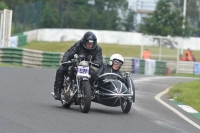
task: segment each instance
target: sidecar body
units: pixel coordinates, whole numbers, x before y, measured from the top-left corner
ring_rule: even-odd
[[[133,93],[132,89],[126,87],[124,83],[117,79],[102,79],[104,80],[100,80],[98,84],[96,85],[95,90],[95,97],[93,101],[107,106],[111,106],[115,107],[117,106],[121,106],[122,104],[123,103],[128,100],[131,101],[133,100]]]

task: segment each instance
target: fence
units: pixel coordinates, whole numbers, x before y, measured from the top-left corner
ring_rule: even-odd
[[[106,7],[107,3],[96,1],[94,3],[90,3],[90,1],[75,2],[75,1],[45,1],[41,2],[34,2],[34,3],[21,6],[15,6],[14,11],[13,20],[14,29],[12,33],[14,34],[27,31],[34,30],[40,28],[73,28],[86,29],[109,30],[130,31],[134,31],[136,23],[134,18],[136,14],[132,8],[128,9],[128,6],[125,1],[119,4],[118,2],[113,1],[113,6],[109,6],[109,9],[103,8],[101,7]],[[123,10],[124,6],[127,6],[127,11]],[[120,9],[122,13],[118,15]]]
[[[34,50],[25,49],[15,48],[0,48],[0,62],[11,64],[19,64],[23,66],[30,67],[41,67],[39,68],[48,67],[54,67],[54,68],[58,67],[63,56],[63,53],[55,52],[45,52]],[[135,66],[133,60],[134,62],[134,58],[129,57],[125,57],[125,60],[123,65],[121,69],[122,72],[132,72],[137,73],[134,69]],[[160,68],[160,65],[156,66],[156,73],[154,74],[162,74],[164,75],[166,70],[165,69],[165,65],[161,65],[162,67],[163,68],[158,70],[160,71],[157,71],[158,68]],[[109,57],[104,57],[103,59],[104,63],[108,63],[109,59]],[[167,64],[164,62],[159,62],[157,64],[163,64],[161,63]],[[143,69],[143,66],[141,66],[141,69]],[[163,71],[160,73],[158,72]]]
[[[19,33],[26,31],[35,30],[33,29],[38,29],[40,26],[42,11],[43,3],[41,2],[35,2],[37,3],[28,4],[24,6],[17,6],[15,7],[13,17],[14,17],[13,22],[14,27],[12,28],[14,28],[13,32],[14,34]]]
[[[179,61],[177,66],[177,61],[168,61],[148,60],[144,60],[136,58],[129,57],[125,57],[125,60],[123,65],[121,69],[122,72],[129,72],[142,74],[153,75],[163,75],[167,74],[167,67],[173,73],[177,72],[178,73],[186,73],[191,74],[196,73],[200,73],[200,63],[195,62],[191,62]],[[0,62],[11,64],[19,64],[26,67],[35,67],[44,68],[51,67],[56,68],[60,66],[60,62],[62,58],[64,53],[56,52],[46,52],[34,50],[15,48],[0,48]],[[103,60],[104,63],[108,63],[109,59],[109,57],[104,57]]]
[[[63,54],[54,52],[54,53],[49,52],[45,52],[33,50],[26,49],[14,48],[1,48],[0,51],[0,61],[4,63],[13,64],[19,64],[23,66],[30,67],[41,67],[39,68],[48,67],[57,67],[61,64],[59,64],[61,57],[61,55]]]

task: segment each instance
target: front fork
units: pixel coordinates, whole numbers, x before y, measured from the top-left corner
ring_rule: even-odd
[[[78,93],[78,97],[77,98],[79,99],[83,97],[83,96],[81,92],[81,87],[80,86],[82,81],[88,81],[89,83],[89,78],[87,77],[82,77],[80,78],[76,78],[77,88]]]

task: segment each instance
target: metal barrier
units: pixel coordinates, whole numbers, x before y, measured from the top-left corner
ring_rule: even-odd
[[[194,73],[194,62],[193,62],[179,61],[178,65],[178,69],[177,73],[181,73],[192,74]]]
[[[41,68],[46,67],[53,67],[55,68],[60,66],[60,63],[64,53],[54,52],[46,52],[35,50],[24,49],[16,48],[0,48],[0,62],[12,64],[19,64],[23,66],[30,67],[37,67]],[[166,68],[168,64],[169,66],[169,62],[162,61],[158,61],[152,60],[154,63],[154,65],[150,64],[152,63],[149,64],[144,60],[136,58],[130,57],[125,57],[124,60],[125,60],[123,65],[121,69],[122,72],[129,72],[144,74],[148,71],[146,70],[152,69],[153,74],[158,75],[165,75],[166,73]],[[194,65],[191,65],[191,63],[189,68],[188,66],[188,68],[182,65],[179,65],[179,73],[184,72],[184,70],[185,68],[190,69],[186,72],[188,73],[192,73]],[[108,63],[110,57],[103,56],[103,62],[106,63]],[[137,73],[136,71],[134,72],[134,67],[139,67]],[[138,60],[138,64],[135,64],[134,60]],[[181,62],[182,64],[185,62]],[[185,63],[186,65],[188,64],[186,63]],[[147,65],[149,66],[144,66]]]

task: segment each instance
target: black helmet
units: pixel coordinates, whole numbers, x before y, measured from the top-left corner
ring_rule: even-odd
[[[96,35],[92,32],[89,31],[85,33],[82,39],[82,43],[85,49],[90,50],[92,50],[96,48],[97,44],[97,40]],[[88,48],[86,45],[86,43],[94,44],[93,45],[93,47],[92,48]]]

